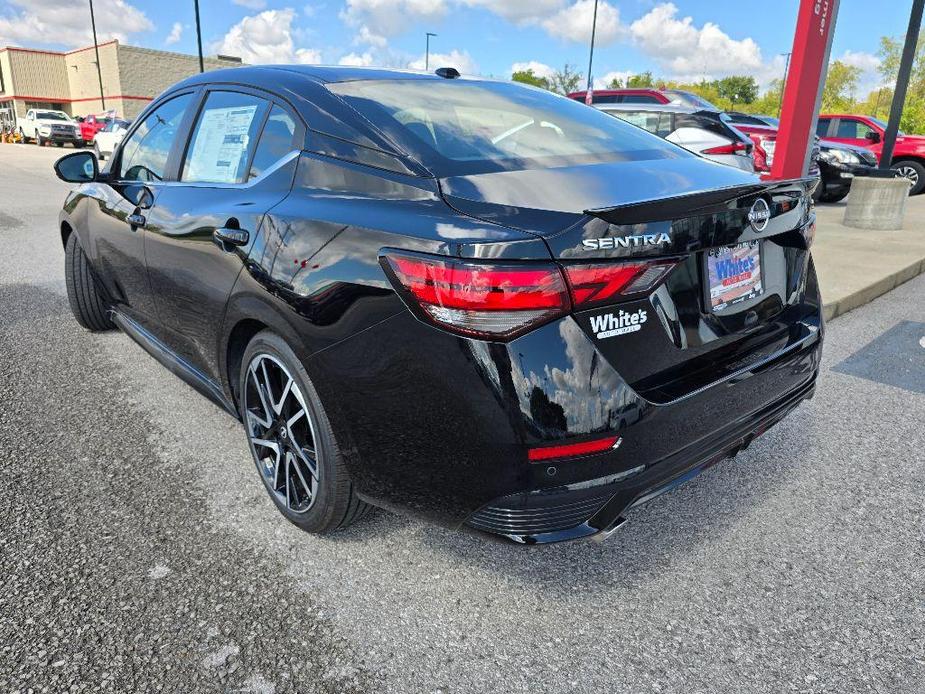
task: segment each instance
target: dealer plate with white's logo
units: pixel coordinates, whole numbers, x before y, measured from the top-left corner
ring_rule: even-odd
[[[760,246],[760,241],[752,241],[725,248],[713,249],[707,253],[707,273],[709,285],[709,297],[711,310],[720,311],[757,297],[763,293]]]

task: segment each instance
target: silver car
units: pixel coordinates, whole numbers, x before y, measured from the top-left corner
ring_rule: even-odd
[[[750,172],[754,172],[753,145],[751,138],[736,129],[721,118],[721,112],[673,104],[595,104],[594,107],[608,114],[626,121],[714,161]]]

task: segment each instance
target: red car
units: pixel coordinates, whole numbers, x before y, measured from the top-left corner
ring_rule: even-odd
[[[750,137],[754,144],[753,156],[756,173],[769,173],[773,162],[778,133],[777,129],[770,126],[761,126],[745,124],[737,122],[732,124],[736,129]]]
[[[638,88],[625,88],[621,89],[594,90],[592,96],[592,104],[621,103],[650,104],[667,104],[674,103],[694,108],[714,110],[720,110],[711,103],[693,93],[681,90],[673,89]],[[587,91],[579,91],[568,94],[569,98],[579,101],[585,102]]]
[[[112,121],[112,118],[108,116],[96,115],[91,114],[85,117],[80,123],[81,136],[87,146],[93,143],[96,133],[103,129],[106,125]]]
[[[862,115],[838,114],[824,114],[819,117],[816,133],[822,138],[833,141],[867,148],[874,152],[879,162],[882,152],[882,141],[887,124],[879,119]],[[905,135],[901,131],[896,139],[891,168],[912,182],[910,194],[915,195],[925,191],[925,137]]]

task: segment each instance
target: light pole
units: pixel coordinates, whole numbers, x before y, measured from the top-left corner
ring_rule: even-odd
[[[586,103],[590,104],[592,99],[592,86],[593,82],[592,73],[594,48],[596,33],[596,22],[598,10],[598,0],[595,0],[592,27],[589,62],[586,95]]]
[[[425,65],[425,71],[429,71],[429,46],[431,37],[436,37],[437,35],[436,33],[426,32],[426,42]]]
[[[780,94],[779,106],[778,113],[778,117],[780,117],[782,109],[782,105],[783,95],[786,84],[787,77],[789,70],[790,59],[792,54],[789,52],[781,55],[786,56],[786,63]]]
[[[195,14],[199,61],[200,73],[204,72],[204,65],[202,45],[199,4],[199,0],[194,0]]]
[[[96,60],[100,93],[101,101],[102,111],[106,110],[101,73],[100,59],[99,55],[97,35],[95,25],[95,16],[93,6],[93,0],[89,0],[90,14]]]

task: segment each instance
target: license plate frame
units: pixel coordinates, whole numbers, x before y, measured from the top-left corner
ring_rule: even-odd
[[[717,313],[726,312],[742,304],[761,297],[764,293],[764,283],[761,242],[757,240],[709,250],[705,254],[705,285],[707,305],[710,311]]]

